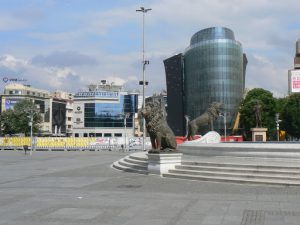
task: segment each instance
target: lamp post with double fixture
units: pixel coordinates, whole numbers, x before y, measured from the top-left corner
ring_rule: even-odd
[[[149,60],[145,60],[145,14],[149,11],[153,9],[149,8],[140,7],[140,9],[137,9],[136,12],[139,12],[143,13],[143,18],[142,43],[142,56],[143,62],[142,60],[143,66],[143,80],[138,83],[143,86],[142,92],[143,98],[143,104],[142,109],[144,109],[145,105],[145,86],[149,83],[145,81],[145,75],[146,65],[150,64],[149,63]],[[145,151],[145,139],[146,131],[145,120],[143,117],[143,139],[142,150]]]

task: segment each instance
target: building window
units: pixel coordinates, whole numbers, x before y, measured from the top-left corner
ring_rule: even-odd
[[[112,137],[112,134],[110,133],[106,133],[105,132],[104,137]]]
[[[68,129],[71,129],[72,127],[72,125],[68,125]]]
[[[102,133],[96,133],[96,137],[102,137]]]
[[[75,133],[75,137],[79,137],[79,133]]]
[[[27,91],[27,95],[30,95],[30,91]]]
[[[72,119],[72,117],[68,117],[68,121],[71,121]]]
[[[137,95],[120,95],[120,102],[116,103],[84,103],[84,127],[116,127],[120,128],[124,127],[124,115],[128,113],[129,117],[126,120],[126,127],[133,127],[133,117],[137,110]]]
[[[117,137],[122,137],[122,133],[115,133],[114,136]]]
[[[9,91],[9,94],[13,94],[13,91]]]
[[[89,134],[85,133],[84,132],[83,137],[88,137],[88,135]]]

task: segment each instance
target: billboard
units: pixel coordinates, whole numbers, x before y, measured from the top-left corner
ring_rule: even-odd
[[[299,93],[300,91],[300,70],[293,70],[292,72],[291,70],[290,86],[291,84],[290,89],[292,93]]]
[[[12,109],[14,108],[14,105],[20,101],[20,99],[10,98],[6,98],[5,101],[5,110]]]

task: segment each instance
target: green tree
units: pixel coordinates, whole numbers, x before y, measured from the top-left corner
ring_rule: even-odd
[[[276,113],[279,113],[280,115],[281,118],[283,112],[286,107],[287,101],[288,103],[288,98],[286,97],[282,98],[279,98],[275,99],[276,103]]]
[[[256,127],[255,108],[258,100],[262,107],[261,116],[262,120],[262,127],[268,128],[268,134],[269,138],[274,139],[276,128],[275,120],[276,108],[276,102],[274,97],[272,93],[266,90],[260,88],[256,88],[249,91],[244,99],[241,104],[240,110],[242,127],[244,128],[246,138],[251,140],[251,128]]]
[[[16,130],[16,123],[17,119],[13,110],[11,109],[9,109],[1,113],[0,119],[1,119],[2,134],[14,134]]]
[[[25,99],[15,104],[13,110],[10,109],[3,112],[0,117],[1,121],[2,129],[3,134],[16,134],[23,133],[27,136],[29,136],[31,127],[30,126],[31,117],[32,115],[33,123],[33,132],[38,132],[39,130],[39,126],[42,121],[42,118],[38,110],[36,105],[31,101],[27,99]]]
[[[287,99],[287,102],[283,110],[282,115],[281,117],[282,121],[281,127],[290,135],[297,138],[300,138],[300,118],[299,114],[300,110],[300,94],[298,93],[290,95]]]

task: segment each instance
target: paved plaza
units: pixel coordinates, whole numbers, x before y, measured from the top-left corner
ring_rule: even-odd
[[[155,175],[142,175],[122,172],[111,168],[111,163],[130,153],[102,151],[98,152],[89,151],[75,152],[35,152],[31,155],[25,155],[20,151],[0,151],[0,225],[87,225],[91,224],[104,225],[286,225],[300,225],[300,187],[265,186],[228,184],[163,178]]]

